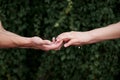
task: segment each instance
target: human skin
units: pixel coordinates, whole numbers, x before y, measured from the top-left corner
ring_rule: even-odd
[[[62,45],[62,41],[59,41],[55,42],[55,39],[53,42],[49,40],[44,40],[39,37],[35,36],[36,37],[24,37],[8,31],[4,29],[0,21],[0,48],[27,48],[38,49],[46,51],[51,50],[56,50],[60,49],[61,45]]]
[[[116,23],[109,25],[105,27],[95,29],[88,31],[83,32],[73,31],[69,32],[65,32],[59,35],[58,34],[57,41],[59,41],[63,40],[65,42],[64,47],[73,46],[79,46],[89,44],[95,43],[107,40],[120,38],[120,22],[119,22],[117,23]]]

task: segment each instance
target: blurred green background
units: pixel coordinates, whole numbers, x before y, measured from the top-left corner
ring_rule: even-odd
[[[119,63],[120,55],[120,39],[116,39],[118,40],[113,40],[101,42],[96,44],[87,45],[83,46],[79,49],[78,47],[72,46],[68,48],[64,48],[64,47],[59,51],[51,51],[45,52],[40,50],[24,49],[0,49],[0,80],[119,80],[120,72],[120,61]],[[63,32],[70,31],[86,31],[101,27],[103,27],[116,22],[120,21],[120,0],[0,0],[0,20],[2,21],[4,28],[19,35],[28,37],[35,36],[39,36],[44,39],[52,39],[52,37],[56,37],[58,35]]]

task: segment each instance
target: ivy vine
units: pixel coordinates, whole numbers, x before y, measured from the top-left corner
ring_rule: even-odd
[[[66,8],[64,9],[63,10],[61,14],[60,15],[61,17],[55,22],[54,27],[59,27],[60,25],[67,16],[71,11],[73,6],[73,4],[72,0],[67,0],[68,4]]]

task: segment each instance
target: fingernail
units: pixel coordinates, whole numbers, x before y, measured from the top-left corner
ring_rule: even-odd
[[[56,40],[56,41],[60,41],[57,37]]]
[[[66,43],[64,46],[65,47],[67,47]]]

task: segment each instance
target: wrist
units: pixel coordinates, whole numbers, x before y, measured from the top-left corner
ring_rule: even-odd
[[[91,31],[87,31],[85,32],[86,36],[86,44],[90,44],[94,42],[94,34],[93,36]]]
[[[87,33],[89,36],[89,44],[94,43],[101,41],[101,38],[100,40],[98,35],[100,35],[94,30],[90,30],[92,31],[88,31]]]
[[[30,48],[31,44],[32,46],[31,42],[32,44],[31,38],[24,37],[20,37],[22,38],[18,40],[20,41],[17,42],[17,46],[20,48]]]

